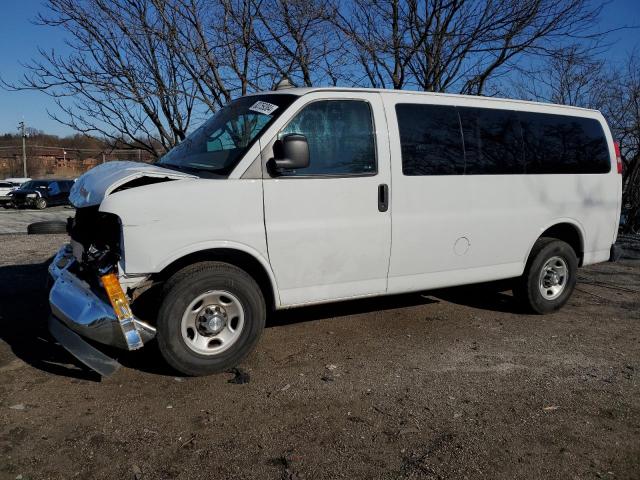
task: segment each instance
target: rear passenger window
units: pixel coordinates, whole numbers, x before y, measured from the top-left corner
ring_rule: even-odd
[[[522,139],[518,116],[515,112],[504,110],[458,107],[464,138],[464,143],[466,163],[465,174],[480,174],[495,175],[500,174],[523,174],[525,170]]]
[[[572,116],[482,108],[409,104],[396,104],[396,112],[399,126],[403,175],[445,175],[553,174],[608,173],[611,167],[608,145],[600,122],[594,119]]]
[[[303,108],[279,134],[280,139],[283,135],[295,133],[305,135],[309,148],[310,166],[299,171],[287,171],[284,176],[333,175],[347,175],[372,174],[376,172],[375,140],[371,108],[367,102],[358,100],[324,100],[311,103]]]
[[[607,143],[601,125],[597,120],[578,117],[527,112],[520,112],[520,117],[523,131],[527,169],[527,173],[536,174],[567,174],[590,173],[609,173],[611,166]]]
[[[56,195],[60,193],[60,186],[58,182],[50,182],[48,186],[48,191],[50,195]]]
[[[413,104],[396,104],[396,111],[400,135],[403,174],[408,176],[427,175],[455,175],[464,173],[464,154],[458,114],[455,107]]]

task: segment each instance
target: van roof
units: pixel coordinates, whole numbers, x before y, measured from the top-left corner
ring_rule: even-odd
[[[329,91],[350,92],[364,92],[386,94],[416,95],[449,98],[481,100],[493,103],[506,102],[525,105],[540,106],[547,106],[572,110],[576,111],[595,112],[600,113],[598,110],[546,102],[540,102],[505,98],[501,97],[490,97],[479,95],[470,95],[428,92],[409,90],[366,88],[328,87],[295,87],[271,91],[255,92],[249,95],[278,94],[290,94],[300,96],[315,92]]]

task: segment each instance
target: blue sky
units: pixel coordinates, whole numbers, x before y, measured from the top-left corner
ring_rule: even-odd
[[[5,79],[10,81],[18,79],[25,71],[19,63],[38,57],[38,47],[60,51],[64,50],[64,39],[58,30],[31,24],[38,11],[43,9],[41,0],[9,0],[3,2],[0,20],[0,75]],[[57,106],[49,97],[40,92],[8,92],[0,88],[0,133],[15,132],[17,123],[23,119],[29,125],[53,134],[63,135],[74,133],[68,128],[61,125],[48,117],[46,110],[57,111]],[[606,4],[603,13],[600,30],[609,30],[624,26],[640,25],[640,0],[612,0]],[[621,60],[634,48],[640,49],[640,29],[616,31],[610,35],[609,40],[614,43],[607,57],[612,60]]]

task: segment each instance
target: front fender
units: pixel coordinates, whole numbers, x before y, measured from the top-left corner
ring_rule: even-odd
[[[121,267],[125,274],[131,276],[158,273],[178,259],[195,252],[218,248],[232,248],[249,254],[264,266],[274,286],[276,282],[269,264],[263,213],[262,181],[258,179],[195,179],[172,181],[128,189],[111,194],[101,203],[100,210],[118,215],[122,225],[122,250]]]
[[[250,246],[236,242],[219,240],[220,241],[208,241],[190,245],[172,253],[166,258],[161,261],[158,268],[158,272],[163,270],[173,263],[189,255],[201,252],[210,252],[219,249],[233,250],[245,253],[249,255],[259,262],[267,274],[272,285],[274,297],[278,306],[280,304],[277,283],[276,279],[268,259],[258,251]]]

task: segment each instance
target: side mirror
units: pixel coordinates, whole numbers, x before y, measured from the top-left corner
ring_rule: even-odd
[[[301,134],[289,134],[274,143],[274,159],[275,167],[279,169],[299,169],[309,167],[309,149],[307,140],[305,136]]]

